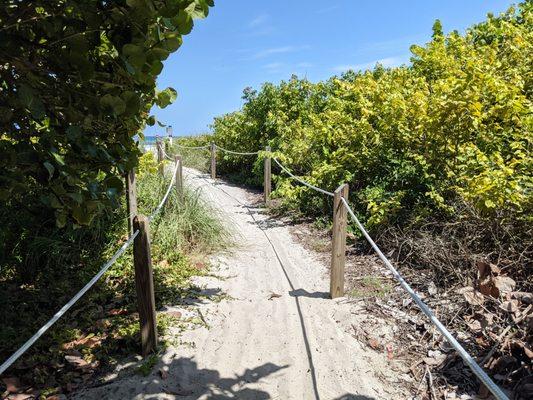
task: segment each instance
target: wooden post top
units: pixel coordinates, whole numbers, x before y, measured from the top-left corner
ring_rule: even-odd
[[[340,194],[342,198],[343,197],[346,197],[348,192],[349,186],[347,183],[342,183],[334,192],[334,194]]]

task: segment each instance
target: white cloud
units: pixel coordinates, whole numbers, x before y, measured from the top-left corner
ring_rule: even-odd
[[[349,70],[357,71],[362,70],[366,70],[373,69],[377,63],[381,64],[384,68],[399,66],[408,62],[409,60],[409,56],[398,56],[394,57],[389,57],[364,63],[354,64],[345,64],[339,65],[334,67],[333,70],[337,72],[345,72]]]
[[[250,20],[246,26],[247,29],[245,35],[254,37],[255,36],[267,36],[273,34],[276,30],[272,24],[270,15],[266,14],[261,14]]]
[[[262,68],[271,70],[274,69],[278,69],[284,66],[286,64],[279,62],[272,62],[274,63],[269,63],[262,66],[264,67]]]
[[[248,25],[249,28],[254,28],[258,27],[262,25],[269,19],[269,15],[265,14],[263,14],[256,17],[249,22]]]
[[[307,49],[309,49],[309,46],[280,46],[282,47],[277,47],[265,49],[257,52],[252,56],[252,59],[256,59],[265,58],[269,56],[279,54],[290,53],[299,51]]]

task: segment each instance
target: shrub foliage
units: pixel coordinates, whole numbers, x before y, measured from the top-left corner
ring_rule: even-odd
[[[64,228],[67,239],[71,230],[87,226],[97,230],[101,216],[119,205],[123,186],[123,174],[138,164],[140,153],[135,140],[146,124],[157,123],[149,113],[152,106],[165,107],[177,97],[174,89],[156,90],[156,79],[163,67],[162,62],[182,44],[182,36],[192,31],[193,19],[206,16],[213,0],[124,0],[110,1],[94,0],[24,1],[6,0],[0,9],[0,155],[0,251],[1,274],[14,267],[29,280],[41,261],[30,256],[37,237],[56,236],[55,227]]]
[[[370,228],[378,229],[391,223],[436,213],[448,215],[456,211],[455,204],[467,202],[482,216],[495,219],[503,214],[524,221],[531,215],[533,180],[533,159],[531,153],[533,125],[532,103],[533,3],[525,2],[499,16],[489,15],[486,21],[472,27],[463,36],[455,31],[445,36],[438,21],[434,24],[432,40],[424,46],[412,46],[411,66],[384,68],[378,64],[372,71],[347,72],[323,82],[314,83],[294,77],[279,84],[265,83],[258,92],[249,88],[244,91],[244,105],[241,110],[216,118],[213,125],[215,142],[227,148],[254,151],[269,144],[282,162],[311,183],[332,190],[345,181],[350,184],[352,203]],[[309,212],[321,213],[331,206],[321,195],[297,185],[281,174],[277,179],[276,194],[287,198]],[[235,173],[248,172],[255,167],[257,184],[261,182],[260,160],[220,155],[219,171]]]
[[[0,153],[0,199],[18,206],[31,208],[30,212],[40,212],[43,206],[53,210],[59,227],[71,221],[79,225],[89,224],[94,216],[111,204],[116,204],[116,197],[123,187],[121,175],[136,165],[139,154],[134,138],[147,123],[154,124],[156,119],[148,114],[154,104],[164,107],[175,99],[175,89],[156,90],[156,79],[163,67],[162,62],[182,44],[182,36],[192,31],[193,18],[206,16],[213,0],[122,0],[112,1],[92,0],[24,1],[8,0],[0,9]]]

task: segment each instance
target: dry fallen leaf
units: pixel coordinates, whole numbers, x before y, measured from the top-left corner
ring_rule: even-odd
[[[368,343],[371,348],[375,350],[379,350],[381,346],[378,340],[374,338],[371,338]]]
[[[11,393],[16,393],[22,390],[23,388],[20,381],[17,377],[4,377],[6,378],[2,378],[2,380],[6,386],[7,391]]]
[[[112,309],[107,312],[108,317],[109,316],[113,316],[122,315],[128,314],[128,311],[125,309]]]
[[[168,311],[164,313],[170,316],[178,319],[182,317],[182,313],[179,311]]]
[[[494,318],[494,314],[487,312],[484,313],[478,312],[473,317],[469,316],[465,316],[465,321],[472,331],[477,332],[483,329],[486,329],[493,324]]]
[[[518,309],[519,304],[517,300],[509,300],[511,301],[506,301],[499,305],[501,309],[510,313],[515,313]]]
[[[85,336],[79,339],[74,340],[70,342],[64,343],[60,346],[64,350],[68,350],[80,346],[91,348],[95,347],[101,344],[102,340],[102,338],[98,337],[93,334]],[[76,355],[78,354],[73,354]]]
[[[481,329],[481,323],[479,320],[469,317],[465,317],[465,321],[469,328],[474,332],[479,332]]]
[[[496,287],[495,286],[493,278],[491,276],[487,276],[482,279],[479,279],[477,285],[480,292],[481,293],[486,296],[498,297],[498,291]]]
[[[91,366],[88,362],[83,359],[82,357],[74,355],[66,355],[65,358],[68,362],[76,368],[79,369],[83,369],[90,368]]]
[[[445,357],[443,358],[442,358],[427,357],[423,358],[424,363],[430,366],[438,366],[443,362]]]
[[[469,304],[474,305],[482,305],[484,302],[484,296],[473,288],[468,286],[469,287],[464,287],[458,290],[458,293],[463,295],[465,299]]]
[[[503,275],[499,276],[498,276],[493,279],[495,287],[498,289],[500,295],[504,295],[513,291],[516,286],[516,282],[511,278],[507,276]]]
[[[33,399],[36,397],[31,394],[12,394],[8,396],[7,399],[12,400],[24,400]]]
[[[201,271],[205,269],[206,269],[206,264],[202,262],[196,262],[194,265],[194,266],[197,270]]]
[[[494,274],[495,275],[499,275],[501,272],[500,268],[495,265],[482,260],[478,260],[480,261],[477,261],[476,265],[478,269],[478,279],[482,280],[486,277]]]
[[[110,320],[108,319],[99,319],[101,320],[97,320],[95,324],[99,329],[105,330],[112,326],[112,324]]]
[[[432,366],[437,366],[441,364],[446,359],[446,355],[441,352],[438,350],[429,350],[428,353],[428,357],[425,357],[423,360],[427,365]]]
[[[433,296],[434,295],[436,295],[438,291],[437,288],[436,284],[432,281],[431,281],[428,286],[428,293]]]
[[[281,296],[282,295],[272,292],[269,297],[268,300],[271,300],[275,298],[280,298]]]

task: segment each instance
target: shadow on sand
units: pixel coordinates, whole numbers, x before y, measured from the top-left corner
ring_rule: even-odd
[[[223,400],[227,399],[256,400],[278,399],[263,389],[258,389],[253,387],[262,380],[267,379],[274,381],[282,378],[274,377],[268,377],[288,367],[287,365],[281,366],[271,363],[267,363],[251,369],[247,369],[242,373],[229,378],[221,377],[219,371],[207,368],[201,369],[193,358],[188,357],[174,358],[170,363],[162,365],[160,369],[165,371],[165,379],[162,379],[160,374],[154,375],[144,378],[137,376],[122,381],[76,393],[71,398],[80,400],[85,399],[102,398],[117,399],[121,398],[136,399],[148,399],[173,398],[187,400],[198,399]],[[333,400],[376,400],[371,397],[347,393]],[[276,385],[272,381],[272,387]]]

